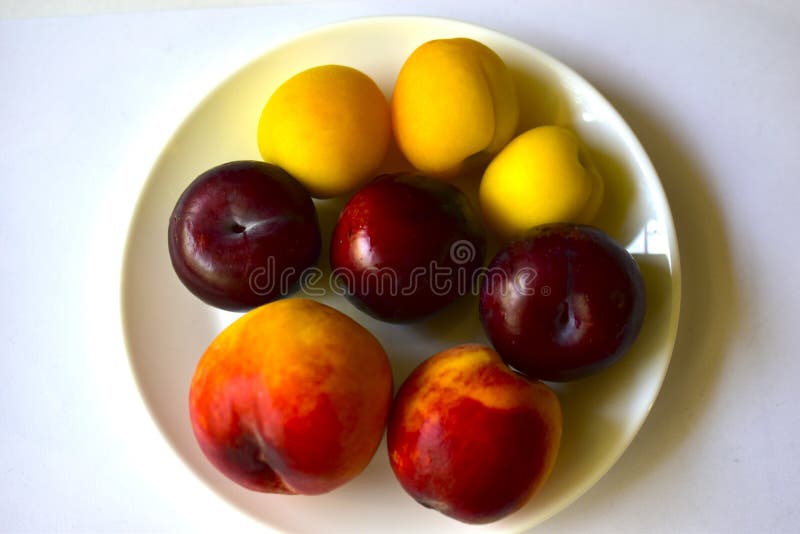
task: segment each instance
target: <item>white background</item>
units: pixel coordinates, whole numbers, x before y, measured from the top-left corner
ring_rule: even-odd
[[[800,368],[798,199],[800,192],[800,4],[792,2],[623,1],[454,1],[298,2],[258,6],[138,11],[160,3],[146,1],[119,4],[108,2],[0,2],[0,214],[0,531],[182,532],[255,530],[259,528],[215,497],[177,459],[155,430],[130,378],[123,349],[109,342],[118,311],[102,307],[117,291],[126,219],[151,164],[180,119],[219,81],[262,51],[314,26],[359,16],[385,14],[432,14],[481,24],[528,42],[569,64],[598,88],[625,117],[651,157],[671,202],[681,251],[684,290],[677,346],[664,387],[638,437],[612,470],[584,496],[536,532],[796,532],[800,524]],[[227,2],[175,2],[159,6],[220,5]]]

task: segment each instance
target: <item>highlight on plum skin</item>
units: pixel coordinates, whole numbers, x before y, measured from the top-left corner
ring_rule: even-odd
[[[645,286],[638,264],[626,250],[600,229],[585,225],[558,223],[535,227],[524,237],[510,244],[496,255],[488,265],[492,280],[487,279],[481,289],[479,306],[482,324],[493,345],[507,364],[529,377],[551,381],[572,380],[598,372],[619,360],[635,341],[643,324],[645,311]]]
[[[308,193],[296,180],[280,167],[259,161],[235,161],[217,166],[199,175],[180,196],[170,218],[168,232],[168,244],[171,261],[178,278],[196,296],[210,305],[232,311],[244,311],[291,294],[296,288],[303,271],[316,264],[321,249],[321,235],[315,207]]]

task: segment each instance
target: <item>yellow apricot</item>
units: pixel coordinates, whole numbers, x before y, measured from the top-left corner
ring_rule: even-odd
[[[430,40],[417,48],[404,63],[396,81],[391,104],[393,130],[399,147],[411,164],[424,173],[448,179],[459,172],[468,157],[481,153],[494,154],[510,140],[516,129],[519,117],[519,106],[512,76],[499,56],[483,44],[467,38]]]
[[[488,223],[501,237],[512,238],[518,236],[536,225],[558,222],[589,223],[595,216],[603,200],[604,182],[572,131],[560,126],[542,126],[524,132],[511,141],[491,162],[485,171],[480,186],[479,194],[482,211]]]
[[[301,72],[283,83],[268,100],[263,110],[258,127],[258,146],[264,160],[284,168],[306,187],[313,197],[326,198],[343,194],[359,187],[371,179],[383,160],[388,149],[391,132],[389,107],[385,97],[374,81],[365,74],[353,68],[337,65],[324,65]]]

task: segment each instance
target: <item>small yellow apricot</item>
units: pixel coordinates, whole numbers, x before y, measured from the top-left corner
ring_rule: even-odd
[[[283,83],[268,100],[263,110],[258,127],[258,146],[264,160],[282,167],[304,185],[311,195],[317,198],[326,198],[352,191],[371,179],[383,160],[388,149],[391,132],[389,107],[386,99],[374,81],[365,74],[353,68],[337,65],[324,65],[301,72]]]
[[[580,145],[578,138],[572,131],[560,126],[542,126],[525,132],[516,137],[494,158],[485,171],[480,186],[479,196],[482,210],[488,224],[501,236],[511,238],[518,236],[536,225],[558,222],[588,223],[594,218],[602,202],[604,187],[603,180]]]
[[[512,76],[499,56],[482,43],[465,38],[430,40],[417,48],[404,63],[396,81],[391,104],[393,128],[398,145],[409,162],[424,173],[444,178],[452,177],[459,171],[467,158],[480,153],[495,154],[514,136],[519,117],[519,106]]]

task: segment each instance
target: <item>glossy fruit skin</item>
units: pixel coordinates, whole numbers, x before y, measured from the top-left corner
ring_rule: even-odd
[[[328,492],[354,478],[367,466],[381,442],[391,402],[393,386],[391,367],[387,355],[378,341],[369,331],[341,312],[312,300],[289,297],[251,310],[221,332],[209,346],[198,363],[189,392],[189,411],[194,435],[203,453],[218,470],[235,482],[254,491],[308,495]]]
[[[640,331],[645,316],[645,285],[635,259],[602,230],[584,225],[558,223],[536,227],[524,238],[512,243],[498,253],[489,265],[489,272],[481,289],[480,313],[483,326],[491,341],[506,363],[529,377],[552,381],[572,380],[600,371],[617,361],[632,344]]]
[[[331,244],[330,259],[337,285],[343,288],[348,299],[365,312],[385,321],[406,322],[420,319],[441,309],[458,297],[470,292],[473,274],[483,264],[486,246],[485,233],[479,217],[464,194],[454,185],[416,174],[382,175],[355,194],[343,209],[334,230]]]
[[[181,195],[171,215],[168,230],[169,253],[176,274],[189,290],[206,303],[226,310],[244,311],[287,295],[294,291],[303,270],[314,265],[319,257],[321,242],[320,230],[314,205],[306,190],[285,171],[274,165],[256,161],[236,161],[217,166],[199,175]]]
[[[389,420],[387,444],[391,467],[402,486],[419,503],[466,523],[486,523],[498,520],[522,507],[546,481],[556,462],[562,431],[562,415],[558,397],[545,384],[527,379],[509,369],[493,349],[480,345],[468,344],[447,349],[426,360],[404,381],[395,398]]]

